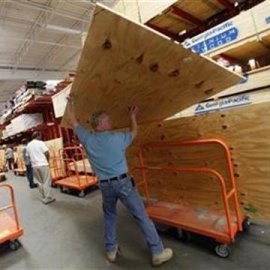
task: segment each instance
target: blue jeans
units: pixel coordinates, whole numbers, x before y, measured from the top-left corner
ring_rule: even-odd
[[[34,185],[34,181],[33,172],[32,166],[30,163],[29,165],[25,165],[26,167],[26,176],[28,180],[30,188],[31,187]]]
[[[148,245],[151,250],[152,254],[160,254],[163,250],[163,245],[161,240],[153,223],[150,219],[147,214],[143,203],[136,189],[132,184],[130,177],[124,179],[107,182],[104,183],[100,182],[100,189],[102,194],[103,202],[103,207],[105,226],[105,239],[106,251],[110,252],[115,250],[117,244],[116,239],[116,232],[117,210],[116,209],[118,198],[134,217],[138,223]]]

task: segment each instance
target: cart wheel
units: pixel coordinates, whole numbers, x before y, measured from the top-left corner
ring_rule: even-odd
[[[230,247],[226,244],[217,244],[215,247],[215,252],[218,256],[222,258],[226,258],[230,255],[231,251]]]
[[[82,198],[82,197],[86,197],[84,196],[86,195],[84,190],[83,190],[79,192],[78,196]]]
[[[243,220],[242,224],[243,230],[244,232],[248,232],[250,228],[251,223],[249,217],[247,217]]]
[[[13,240],[9,241],[9,248],[14,251],[16,251],[20,246],[20,242],[17,240]]]
[[[154,224],[158,232],[163,233],[165,233],[169,231],[170,227],[171,226],[165,225],[167,224],[156,223]]]
[[[191,233],[182,229],[178,228],[176,229],[177,231],[176,230],[177,236],[177,238],[185,243],[187,243],[191,241]]]

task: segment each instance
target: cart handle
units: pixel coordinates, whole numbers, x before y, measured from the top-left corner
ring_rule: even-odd
[[[8,188],[10,192],[11,200],[11,204],[0,208],[0,211],[6,211],[8,209],[13,208],[14,215],[15,219],[17,231],[18,230],[20,229],[18,217],[17,210],[15,202],[15,198],[14,191],[13,187],[9,184],[0,184],[0,188]]]
[[[228,231],[231,238],[233,238],[233,233],[231,225],[232,221],[228,199],[237,191],[233,187],[227,195],[226,188],[226,187],[224,179],[220,173],[215,170],[210,168],[206,168],[202,167],[203,168],[173,167],[164,167],[144,166],[140,166],[132,169],[131,172],[135,170],[145,171],[146,170],[158,170],[168,172],[183,172],[208,173],[214,175],[217,180],[219,181],[221,188],[222,196],[226,214]],[[150,198],[149,193],[147,189],[144,190],[144,191],[146,195],[147,204],[149,204]],[[137,184],[140,184],[138,185],[146,184],[146,180],[145,179]]]

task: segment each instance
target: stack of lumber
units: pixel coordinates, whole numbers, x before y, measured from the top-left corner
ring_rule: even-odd
[[[63,168],[63,164],[62,160],[60,156],[60,150],[64,149],[63,148],[63,137],[52,140],[46,141],[45,142],[46,144],[49,149],[50,157],[50,164],[51,174],[53,179],[57,179],[65,176],[65,168]]]
[[[224,140],[229,145],[232,155],[236,182],[243,212],[252,217],[258,219],[270,221],[270,143],[269,137],[270,131],[270,114],[269,109],[270,103],[268,102],[221,112],[217,112],[206,115],[182,118],[141,126],[138,138],[135,145],[142,144],[153,141],[188,140],[202,138],[216,138]],[[147,174],[152,197],[162,200],[176,202],[185,202],[203,208],[223,209],[219,187],[215,179],[209,175],[197,175],[190,173],[151,173]],[[228,175],[223,151],[217,146],[208,146],[177,148],[147,149],[144,154],[147,165],[156,166],[169,166],[174,165],[184,167],[191,166],[202,167],[210,167],[219,171],[228,181]],[[134,146],[129,149],[128,157],[130,168],[138,166],[137,153],[137,148]],[[136,175],[138,181],[141,176]]]
[[[67,96],[69,95],[71,88],[71,84],[69,84],[66,88],[52,96],[52,100],[54,112],[55,117],[58,118],[63,116],[64,114],[67,102]]]
[[[13,130],[15,134],[29,129],[37,126],[43,123],[43,117],[41,113],[36,113],[32,114],[22,114],[18,116],[12,120],[11,121],[12,127],[13,125]]]
[[[266,55],[269,55],[270,37],[270,8],[269,1],[265,1],[260,4],[244,12],[242,12],[237,16],[214,27],[190,39],[186,40],[183,44],[186,48],[192,49],[198,53],[202,53],[212,58],[214,58],[221,54],[225,54],[233,58],[244,60],[249,60],[250,58],[254,58]]]

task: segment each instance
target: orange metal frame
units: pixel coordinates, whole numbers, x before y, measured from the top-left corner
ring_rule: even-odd
[[[90,175],[87,173],[85,161],[86,155],[82,147],[74,146],[72,147],[68,147],[64,148],[59,151],[59,158],[64,157],[61,159],[62,165],[62,169],[66,171],[66,175],[69,176],[65,178],[57,181],[56,185],[62,186],[75,189],[81,191],[89,187],[97,184],[97,180],[96,176]],[[74,158],[76,157],[83,162],[83,172],[78,171],[77,160]],[[68,157],[68,151],[72,151],[73,152],[72,157]],[[74,169],[71,168],[73,167]],[[75,171],[75,176],[74,174]]]
[[[8,188],[10,192],[11,199],[11,203],[10,204],[0,208],[0,217],[2,216],[2,218],[0,218],[0,228],[1,228],[0,235],[0,243],[3,243],[9,240],[14,240],[23,235],[23,229],[20,227],[18,217],[17,210],[15,202],[15,198],[14,191],[11,185],[7,184],[0,184],[0,188]],[[14,219],[8,216],[10,215],[3,213],[4,212],[8,210],[9,209],[13,209],[14,217]],[[1,238],[1,233],[4,229],[5,230],[9,231],[9,233],[4,235]]]
[[[65,177],[65,173],[63,169],[63,167],[61,163],[61,159],[59,155],[59,152],[57,155],[55,151],[53,151],[53,153],[51,157],[50,158],[50,166],[52,177],[52,182],[53,184],[57,181]]]
[[[234,175],[232,162],[231,161],[231,155],[228,147],[224,141],[217,139],[197,139],[199,140],[179,141],[157,142],[153,142],[145,144],[141,146],[138,155],[140,165],[132,170],[141,170],[142,179],[143,180],[136,184],[138,186],[143,186],[147,204],[147,208],[151,206],[150,198],[146,174],[146,170],[159,170],[165,172],[183,172],[206,173],[212,174],[219,183],[221,189],[223,202],[226,215],[227,228],[228,232],[228,237],[224,237],[220,236],[220,233],[211,231],[199,228],[192,229],[194,232],[212,237],[226,243],[235,241],[234,240],[235,235],[238,231],[242,231],[242,227],[243,217],[241,216]],[[231,190],[227,193],[225,181],[222,175],[214,169],[201,167],[202,168],[176,167],[154,167],[144,166],[143,155],[143,150],[147,147],[157,148],[168,147],[177,147],[194,145],[198,145],[201,144],[216,144],[220,145],[223,149],[225,153],[226,158],[226,162],[229,172],[229,180],[231,184]],[[237,227],[233,226],[233,222],[232,217],[229,201],[232,197],[233,199],[234,207],[236,215]],[[175,222],[172,220],[166,220],[166,224],[175,225]],[[184,228],[188,230],[190,228],[186,227]]]
[[[17,161],[17,168],[14,169],[14,173],[17,173],[19,175],[25,175],[26,173],[26,168],[24,164],[24,161],[20,158],[18,158]]]

